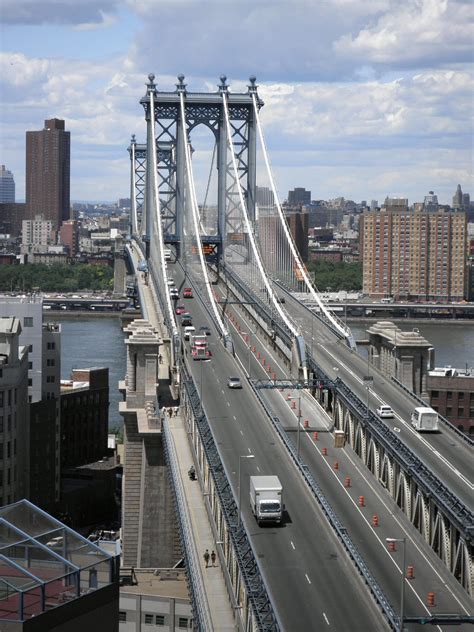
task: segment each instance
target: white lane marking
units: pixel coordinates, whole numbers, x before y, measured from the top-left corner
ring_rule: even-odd
[[[307,574],[305,574],[306,579],[309,584],[311,584],[311,580],[309,578]]]
[[[419,433],[413,428],[411,424],[403,419],[399,414],[395,413],[395,418],[401,422],[420,442],[436,456],[453,472],[472,490],[474,490],[474,484],[455,468],[455,466],[442,455]],[[351,369],[342,362],[333,354],[320,343],[318,343],[326,353],[355,379],[361,384],[364,382],[354,374]],[[386,404],[373,390],[369,388],[369,394],[377,399],[379,403]]]
[[[425,553],[411,537],[402,521],[397,518],[393,513],[393,509],[387,503],[385,497],[380,494],[373,486],[373,482],[369,480],[364,470],[360,468],[358,464],[347,451],[344,454],[351,463],[354,469],[364,480],[366,484],[398,525],[400,529],[404,532],[407,539],[417,550],[421,556],[453,598],[467,615],[468,611],[441,575],[426,556]],[[370,521],[368,520],[354,499],[350,495],[348,489],[344,487],[342,479],[340,480],[328,461],[324,459],[326,466],[333,476],[337,481],[339,485],[379,543],[382,547],[385,554],[388,555],[390,560],[401,573],[401,570],[395,559],[390,554],[384,541],[379,537]],[[427,613],[430,612],[424,601],[409,581],[405,583],[411,590],[420,602]],[[322,456],[321,452],[317,445],[312,440],[310,435],[305,433],[304,435],[318,454]],[[441,632],[441,628],[437,625],[437,629]]]
[[[294,543],[292,542],[294,541],[290,541],[291,547],[292,545],[293,550],[296,550],[295,547]]]
[[[230,407],[230,403],[228,402],[227,401],[227,406]]]
[[[235,415],[233,415],[234,422],[235,421],[237,421],[237,419]]]
[[[222,394],[224,395],[224,391],[225,390],[221,389]]]
[[[323,612],[323,616],[327,625],[329,626],[330,624],[327,616],[326,613]]]
[[[260,470],[259,466],[256,466],[257,471],[260,472]]]
[[[250,454],[251,452],[251,450],[249,446],[248,451]]]
[[[244,431],[240,430],[241,435],[243,436],[243,432]]]

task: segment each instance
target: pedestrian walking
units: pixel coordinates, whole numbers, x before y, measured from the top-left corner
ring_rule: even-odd
[[[207,569],[209,565],[209,560],[210,556],[208,550],[209,549],[206,549],[203,556],[204,558],[205,564]]]
[[[211,555],[211,560],[212,566],[215,566],[216,556],[216,554],[214,550],[212,550]]]

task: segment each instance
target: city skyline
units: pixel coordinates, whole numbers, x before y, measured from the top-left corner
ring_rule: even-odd
[[[71,133],[71,200],[112,200],[129,194],[123,178],[130,168],[126,147],[133,132],[142,143],[146,135],[145,120],[136,103],[144,93],[147,73],[155,72],[158,89],[173,90],[178,72],[183,72],[191,90],[213,90],[224,72],[233,91],[246,89],[249,74],[256,74],[264,104],[262,118],[281,199],[295,186],[310,189],[315,200],[341,196],[357,200],[399,195],[420,202],[429,190],[435,190],[441,203],[450,203],[458,182],[466,192],[472,190],[471,114],[472,74],[470,59],[473,8],[465,1],[423,0],[395,3],[334,0],[318,7],[306,2],[217,3],[213,2],[129,2],[117,0],[92,0],[77,6],[69,0],[32,2],[6,0],[2,17],[3,162],[15,175],[18,199],[24,198],[24,133],[46,118],[64,118]],[[198,187],[206,180],[209,147],[195,154]],[[182,46],[176,46],[176,30],[186,34]]]

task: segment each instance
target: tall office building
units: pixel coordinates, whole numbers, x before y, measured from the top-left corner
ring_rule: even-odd
[[[28,495],[28,469],[29,447],[27,438],[29,429],[29,410],[27,397],[28,381],[28,348],[20,344],[21,324],[19,319],[15,317],[0,317],[0,505],[5,505],[20,499]]]
[[[15,183],[13,175],[10,171],[6,169],[4,165],[0,165],[0,203],[10,203],[15,202]]]
[[[459,185],[458,183],[456,191],[453,197],[452,206],[455,209],[461,209],[463,206],[463,195],[461,187],[460,183]]]
[[[307,190],[304,188],[296,188],[288,192],[288,205],[293,206],[306,204],[310,204],[311,200],[311,191]]]
[[[397,299],[447,302],[454,300],[463,300],[465,292],[467,223],[466,213],[442,210],[430,211],[418,207],[413,211],[409,211],[403,204],[364,212],[361,233],[361,249],[363,264],[363,293],[376,298],[393,296]]]
[[[70,132],[65,131],[65,121],[54,118],[46,121],[43,131],[26,131],[26,197],[27,215],[31,220],[37,215],[42,215],[45,219],[54,221],[55,229],[59,229],[63,221],[69,219],[70,215]]]

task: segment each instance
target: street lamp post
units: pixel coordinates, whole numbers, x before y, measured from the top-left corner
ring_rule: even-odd
[[[401,588],[400,607],[400,611],[399,632],[403,632],[404,621],[405,591],[405,575],[406,553],[406,538],[404,537],[402,538],[386,538],[386,543],[402,543],[403,545],[402,561],[401,576]]]
[[[300,441],[301,419],[301,390],[300,392],[299,390],[297,399],[298,399],[297,423],[297,455],[299,459],[300,453]],[[295,397],[291,397],[290,396],[289,401],[294,400],[297,398]]]
[[[242,471],[241,464],[241,459],[252,459],[256,456],[250,453],[249,455],[240,455],[238,464],[238,528],[240,528],[241,520],[241,487],[242,489],[241,478]]]

